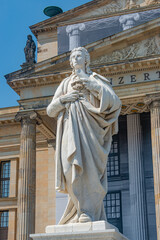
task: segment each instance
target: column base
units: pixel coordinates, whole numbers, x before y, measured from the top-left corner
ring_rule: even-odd
[[[87,240],[129,240],[121,234],[115,227],[107,222],[103,221],[96,221],[98,222],[80,223],[76,223],[61,225],[57,225],[47,226],[46,229],[46,233],[42,234],[33,234],[29,236],[34,240],[82,240],[80,239]]]

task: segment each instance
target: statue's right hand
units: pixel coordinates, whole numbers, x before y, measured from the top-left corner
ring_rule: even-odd
[[[66,94],[60,97],[60,100],[62,104],[68,103],[71,102],[75,102],[80,96],[78,91],[73,91],[71,92]]]

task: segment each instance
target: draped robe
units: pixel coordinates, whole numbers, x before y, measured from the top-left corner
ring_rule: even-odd
[[[59,192],[68,193],[68,204],[59,224],[65,224],[70,222],[75,216],[79,217],[81,213],[87,214],[93,221],[106,220],[103,203],[103,200],[107,192],[107,173],[106,169],[108,156],[110,149],[112,140],[112,136],[118,132],[118,118],[121,108],[121,102],[112,89],[108,80],[100,75],[93,73],[89,75],[90,81],[96,81],[100,87],[100,92],[83,90],[84,97],[70,103],[65,104],[61,104],[60,97],[73,90],[71,84],[74,78],[74,74],[62,81],[56,91],[52,101],[48,107],[47,112],[50,117],[58,117],[57,124],[56,147],[56,153],[55,157],[56,163],[56,188]]]

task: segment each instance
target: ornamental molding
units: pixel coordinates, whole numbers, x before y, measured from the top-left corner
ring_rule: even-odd
[[[121,115],[124,115],[138,113],[149,112],[151,108],[158,107],[160,107],[160,92],[156,93],[144,95],[144,96],[128,99],[122,99],[122,104]]]
[[[4,114],[2,113],[0,116],[0,127],[4,125],[14,125],[18,123],[15,121],[15,118],[16,112],[12,113]],[[18,107],[17,110],[18,112]]]
[[[115,64],[110,64],[97,62],[93,67],[92,61],[91,64],[91,70],[107,77],[109,77],[120,74],[126,74],[134,72],[138,72],[155,69],[159,69],[160,65],[160,57],[156,57],[151,59],[150,58],[146,59],[136,59],[132,61],[129,61],[125,63],[124,62]],[[33,87],[42,86],[54,84],[58,84],[64,79],[70,76],[71,72],[71,70],[69,71],[63,72],[55,74],[56,73],[35,76],[23,78],[19,78],[14,79],[8,83],[12,89],[14,89],[19,95],[21,90],[22,89]]]
[[[44,123],[40,123],[42,124],[37,125],[37,129],[47,138],[45,139],[55,139],[56,137],[54,133],[47,127],[46,127]]]
[[[141,96],[143,97],[139,97],[128,99],[123,99],[121,100],[122,102],[121,115],[133,114],[138,113],[149,112],[149,108],[148,105],[146,105],[144,101],[145,97],[146,96]]]
[[[0,127],[3,125],[13,125],[17,124],[15,120],[16,119],[9,119],[1,120],[0,118]]]
[[[126,8],[125,5],[126,7],[126,1],[124,0],[118,1],[120,0],[114,0],[109,3],[101,7],[95,9],[82,15],[81,19],[86,18],[97,17],[103,15],[108,15],[108,14],[120,12]],[[80,18],[81,17],[78,17],[74,19]]]
[[[156,5],[160,3],[160,0],[145,0],[144,2],[146,6],[151,5]]]
[[[156,93],[154,94],[148,94],[144,100],[144,103],[149,106],[154,102],[158,102],[160,106],[160,93]]]
[[[158,35],[147,39],[140,41],[142,42],[135,43],[127,47],[120,50],[116,50],[109,54],[107,54],[93,61],[92,64],[108,63],[122,61],[126,60],[139,58],[146,57],[151,57],[152,55],[156,55],[160,54],[160,36]]]

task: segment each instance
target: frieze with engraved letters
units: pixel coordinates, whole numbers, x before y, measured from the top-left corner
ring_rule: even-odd
[[[150,71],[142,72],[137,72],[130,74],[122,75],[118,75],[110,78],[107,74],[102,74],[106,77],[108,77],[109,82],[110,80],[111,85],[116,86],[118,85],[119,86],[128,84],[141,83],[145,82],[144,83],[157,80],[160,80],[160,70],[154,70]]]

